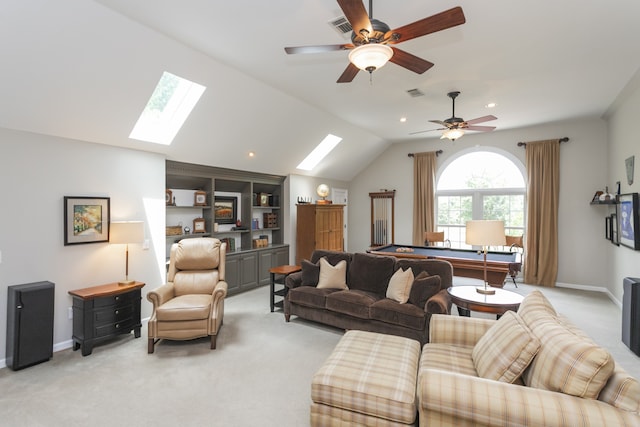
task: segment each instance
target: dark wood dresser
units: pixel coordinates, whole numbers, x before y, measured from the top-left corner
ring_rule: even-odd
[[[80,348],[83,356],[91,354],[94,346],[97,342],[122,334],[127,334],[134,330],[135,339],[141,336],[141,288],[146,285],[141,282],[134,282],[129,285],[120,285],[116,283],[112,283],[80,289],[69,291],[73,298],[73,347],[74,351]]]

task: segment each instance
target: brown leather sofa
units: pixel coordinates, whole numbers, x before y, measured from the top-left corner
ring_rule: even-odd
[[[291,315],[347,330],[355,329],[401,336],[417,340],[423,344],[428,342],[429,322],[432,314],[450,314],[452,304],[446,289],[452,285],[453,268],[449,262],[435,259],[407,259],[361,253],[353,253],[317,250],[312,253],[311,260],[302,260],[302,271],[288,276],[285,282],[287,293],[284,300],[284,308],[285,320],[289,323]],[[332,266],[343,260],[347,262],[346,283],[349,289],[317,288],[318,278],[319,260],[324,257]],[[405,270],[410,267],[416,279],[411,286],[409,299],[405,304],[386,297],[387,289],[390,279],[399,268]],[[427,273],[417,277],[423,271]]]

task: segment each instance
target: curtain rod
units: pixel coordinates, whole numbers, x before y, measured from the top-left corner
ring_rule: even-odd
[[[562,137],[564,138],[560,138],[558,142],[560,143],[564,142],[568,142],[569,140],[569,138],[567,137]],[[526,143],[524,142],[518,142],[517,145],[519,147],[526,147]]]
[[[436,156],[438,156],[443,153],[443,150],[439,150],[435,151]],[[414,157],[414,153],[408,153],[408,157]]]

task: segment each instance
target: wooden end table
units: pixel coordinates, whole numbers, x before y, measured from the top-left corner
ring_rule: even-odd
[[[517,311],[524,297],[516,293],[499,288],[495,288],[495,294],[490,295],[482,294],[476,291],[476,286],[454,286],[447,289],[452,301],[458,308],[459,315],[469,317],[471,311],[475,311],[495,314],[498,318],[507,311]]]
[[[280,296],[284,298],[287,292],[287,288],[284,284],[287,276],[296,272],[301,271],[301,267],[296,265],[284,265],[280,266],[274,267],[269,270],[270,274],[270,308],[271,312],[274,312],[275,307],[283,308],[283,299],[275,302],[275,296]],[[277,283],[283,286],[278,290],[275,289],[276,281],[276,276],[281,276],[282,283]]]

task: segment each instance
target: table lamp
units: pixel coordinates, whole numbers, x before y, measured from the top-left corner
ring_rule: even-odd
[[[110,226],[110,243],[122,244],[126,244],[125,280],[117,283],[120,285],[129,285],[135,282],[128,279],[128,243],[141,243],[144,238],[144,223],[141,221],[120,221],[118,222],[112,222]]]
[[[477,245],[482,247],[484,262],[483,266],[484,278],[484,287],[477,287],[476,290],[478,293],[490,295],[495,294],[495,290],[488,285],[487,276],[487,268],[486,259],[489,246],[500,246],[506,244],[504,224],[504,221],[494,220],[473,220],[466,222],[466,243],[472,245]]]

